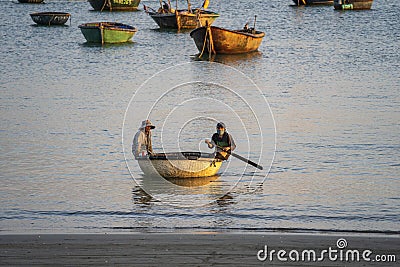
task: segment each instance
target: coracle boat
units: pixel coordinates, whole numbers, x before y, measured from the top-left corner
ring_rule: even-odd
[[[45,1],[43,0],[18,0],[19,3],[31,3],[33,4],[42,3]]]
[[[161,176],[165,178],[184,178],[207,177],[216,175],[222,165],[222,161],[215,158],[213,153],[189,152],[173,152],[171,153],[161,153],[153,154],[148,157],[141,157],[137,158],[139,166],[145,175],[152,176]]]
[[[335,0],[293,0],[294,3],[299,6],[302,5],[332,5],[334,1]]]
[[[37,13],[31,13],[30,15],[32,19],[36,24],[41,25],[63,25],[67,22],[70,17],[70,13],[58,12],[39,12]]]
[[[257,51],[261,43],[265,33],[260,31],[256,31],[254,28],[238,30],[230,30],[222,28],[211,26],[204,26],[196,29],[191,32],[190,35],[193,38],[196,45],[201,54],[200,53],[200,57],[204,52],[211,54],[234,54],[247,53]]]
[[[140,0],[88,0],[91,6],[97,11],[136,11],[140,3]]]
[[[334,9],[337,10],[364,10],[371,9],[372,3],[373,5],[373,0],[334,0]]]
[[[129,41],[137,31],[135,27],[128,25],[120,23],[112,22],[94,22],[82,24],[78,26],[81,30],[81,31],[88,43],[121,43]]]
[[[195,9],[190,9],[190,3],[188,3],[188,9],[172,9],[170,4],[163,3],[165,4],[156,11],[148,7],[144,6],[146,13],[150,15],[160,28],[175,29],[192,29],[206,24],[211,25],[220,14],[214,12],[205,10],[209,4],[203,4],[203,9],[199,8]]]

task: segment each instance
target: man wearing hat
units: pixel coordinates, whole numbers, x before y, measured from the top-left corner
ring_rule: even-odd
[[[215,158],[221,159],[222,160],[226,160],[228,159],[230,155],[227,151],[233,151],[236,147],[233,137],[226,131],[226,127],[224,123],[222,122],[218,122],[216,128],[218,133],[214,133],[211,139],[211,141],[207,139],[205,141],[210,149],[216,146],[216,154]]]
[[[153,129],[156,127],[151,123],[149,119],[142,121],[141,125],[133,140],[132,147],[132,152],[135,157],[136,158],[143,156],[142,157],[147,155],[152,154],[151,132],[151,129]]]

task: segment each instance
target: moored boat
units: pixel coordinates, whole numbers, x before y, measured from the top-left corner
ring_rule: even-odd
[[[137,31],[135,27],[128,25],[120,23],[112,22],[94,22],[82,24],[78,26],[81,30],[81,31],[88,43],[121,43],[129,41]]]
[[[332,5],[334,1],[335,0],[293,0],[294,4],[299,6],[302,5]]]
[[[161,28],[178,29],[193,29],[200,26],[207,25],[205,24],[211,25],[220,14],[214,12],[205,10],[209,4],[203,3],[202,8],[190,9],[190,3],[188,3],[188,9],[172,9],[170,4],[164,3],[157,11],[148,7],[144,6],[145,10],[157,24]]]
[[[334,9],[337,10],[366,10],[371,9],[372,3],[373,5],[373,0],[334,0]]]
[[[218,27],[212,26],[204,26],[196,29],[191,32],[190,35],[193,39],[198,49],[202,54],[205,52],[211,54],[234,54],[247,53],[257,51],[261,43],[265,33],[260,31],[256,31],[254,28],[238,30],[230,30]]]
[[[136,11],[140,3],[140,0],[88,0],[93,9],[97,11]]]
[[[222,165],[222,161],[215,158],[213,153],[189,152],[173,152],[171,153],[161,153],[153,154],[148,157],[141,157],[137,158],[139,166],[145,175],[154,176],[161,176],[165,178],[184,178],[207,177],[216,175]]]
[[[157,24],[160,28],[181,29],[194,29],[200,25],[204,25],[207,23],[212,24],[218,16],[220,15],[214,12],[208,11],[191,12],[187,10],[178,10],[172,13],[165,13],[147,12]]]
[[[63,25],[67,22],[70,17],[70,13],[60,12],[38,12],[36,13],[31,13],[30,15],[33,21],[38,24],[41,25]]]

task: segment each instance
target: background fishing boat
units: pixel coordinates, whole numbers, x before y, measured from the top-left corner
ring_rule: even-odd
[[[215,19],[219,17],[219,14],[214,12],[208,11],[197,11],[191,12],[187,10],[178,10],[172,13],[167,13],[147,12],[157,24],[160,28],[181,29],[194,29],[200,25],[204,25],[207,23],[212,24],[215,20]]]
[[[299,6],[300,5],[332,5],[334,1],[335,0],[292,0],[295,4]]]
[[[140,3],[140,0],[88,0],[91,6],[97,11],[136,11]]]
[[[30,15],[33,21],[39,25],[63,25],[67,22],[70,17],[70,13],[60,12],[39,12],[35,13],[31,13]]]
[[[371,9],[372,3],[373,5],[373,0],[334,0],[334,9],[337,10],[344,10],[348,9],[353,10],[362,10]]]
[[[81,30],[81,31],[88,43],[121,43],[129,41],[137,31],[135,27],[128,25],[120,23],[112,22],[94,22],[82,24],[78,26]]]
[[[205,24],[211,25],[220,14],[210,11],[206,10],[209,2],[206,0],[200,8],[192,9],[189,1],[187,1],[188,5],[188,9],[173,9],[169,0],[167,4],[165,1],[160,2],[161,7],[157,11],[151,8],[144,6],[145,11],[150,15],[160,28],[179,29],[193,29],[200,26],[207,25]]]
[[[260,45],[265,34],[264,32],[253,30],[255,29],[230,30],[218,27],[212,26],[204,26],[196,29],[191,32],[190,35],[193,39],[197,47],[200,52],[200,56],[205,52],[211,54],[235,54],[246,53],[250,52],[257,51]]]
[[[216,175],[222,165],[222,161],[214,158],[214,153],[188,152],[173,152],[171,153],[162,153],[154,154],[149,157],[138,158],[138,164],[145,175],[154,176],[158,176],[160,175],[165,178],[184,178],[207,177]]]

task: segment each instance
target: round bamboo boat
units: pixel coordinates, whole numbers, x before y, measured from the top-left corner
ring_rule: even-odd
[[[207,177],[216,175],[222,165],[222,161],[215,158],[213,153],[189,152],[175,152],[171,153],[160,153],[154,154],[148,157],[141,157],[137,158],[139,166],[145,175],[153,176],[157,176],[159,175],[165,178],[184,178]]]
[[[41,25],[63,25],[67,22],[70,17],[70,13],[60,12],[38,12],[36,13],[31,13],[30,15],[32,19],[36,24]]]

